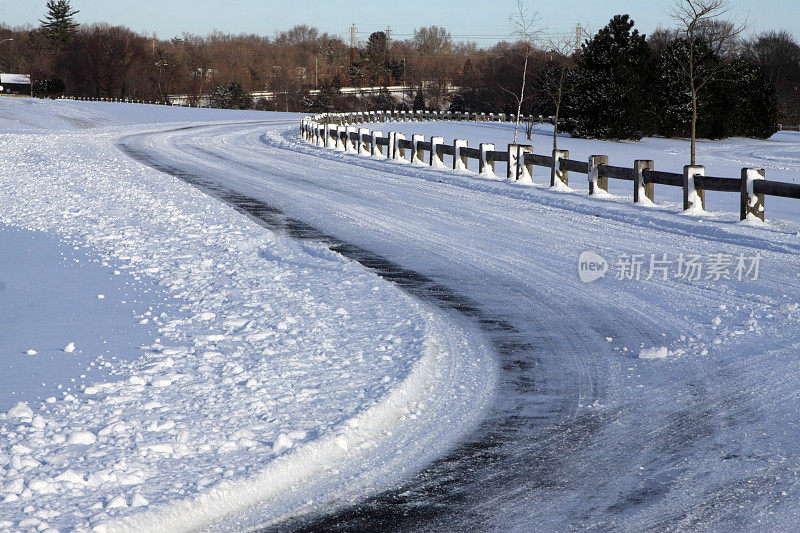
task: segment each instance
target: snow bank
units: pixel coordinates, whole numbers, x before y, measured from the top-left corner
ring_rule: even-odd
[[[377,404],[335,428],[327,435],[273,461],[261,471],[247,478],[220,482],[212,490],[204,491],[190,497],[114,521],[98,524],[95,529],[101,532],[149,531],[154,532],[190,531],[207,525],[243,509],[278,498],[298,485],[329,473],[334,467],[343,468],[342,463],[348,460],[358,460],[365,452],[379,446],[381,440],[395,431],[398,423],[410,416],[419,417],[428,415],[425,403],[436,399],[436,382],[448,364],[458,363],[436,337],[430,337],[424,357],[417,361],[408,377]],[[275,442],[281,451],[292,448],[292,440],[283,433]],[[261,520],[273,520],[278,517],[261,509]]]
[[[100,264],[120,269],[146,284],[168,291],[180,312],[134,317],[157,324],[159,334],[136,361],[114,363],[110,378],[38,405],[20,404],[0,416],[0,514],[11,529],[84,528],[167,530],[195,527],[270,497],[292,495],[299,481],[324,471],[331,477],[341,468],[340,487],[357,473],[336,463],[355,456],[354,463],[372,464],[364,458],[404,433],[424,444],[415,456],[427,461],[475,423],[491,396],[493,373],[486,347],[441,316],[365,269],[318,245],[294,242],[266,230],[186,184],[137,164],[113,148],[114,134],[0,135],[0,224],[59,234],[64,239],[92,250]],[[374,486],[381,487],[403,470],[397,464],[394,472],[380,472]],[[463,423],[445,425],[437,422],[451,411]],[[306,492],[296,498],[294,504],[321,496]]]

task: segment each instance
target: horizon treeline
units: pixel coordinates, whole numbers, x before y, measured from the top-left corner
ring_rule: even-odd
[[[384,32],[375,32],[353,50],[340,38],[303,24],[269,37],[258,35],[233,35],[216,32],[203,36],[188,34],[166,40],[137,33],[125,27],[100,23],[75,25],[65,0],[49,0],[49,9],[67,6],[60,22],[58,11],[37,27],[11,28],[0,24],[0,40],[13,39],[0,45],[0,71],[32,74],[36,96],[53,97],[61,96],[123,98],[165,101],[170,94],[187,94],[193,103],[210,94],[214,105],[225,107],[252,107],[270,110],[311,112],[417,108],[479,112],[513,113],[516,109],[515,92],[519,92],[525,43],[501,42],[488,48],[454,40],[445,28],[434,26],[417,28],[409,40],[390,40]],[[575,42],[538,44],[529,56],[524,115],[555,115],[557,101],[552,99],[554,72],[562,73],[563,103],[559,109],[568,130],[578,135],[614,138],[636,138],[644,134],[686,135],[688,107],[684,79],[679,67],[686,45],[677,32],[660,28],[648,36],[638,34],[628,17],[615,17],[606,27],[579,45]],[[788,32],[767,32],[738,42],[721,53],[706,51],[702,56],[705,65],[727,64],[726,72],[699,94],[699,136],[713,138],[734,135],[768,136],[779,122],[786,125],[800,124],[800,46]],[[409,94],[400,102],[386,92],[363,98],[341,96],[339,88],[347,86],[385,86],[407,85]],[[252,102],[246,93],[269,90],[278,93],[274,99]],[[610,132],[596,125],[612,116],[624,125]],[[627,48],[616,46],[617,41],[629,44]]]

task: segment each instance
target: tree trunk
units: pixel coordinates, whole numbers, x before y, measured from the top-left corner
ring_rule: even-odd
[[[691,132],[690,163],[693,167],[696,163],[696,135],[697,113],[697,99],[695,87],[692,79],[692,88],[691,86],[693,113],[692,117]]]
[[[514,133],[514,138],[513,143],[516,144],[522,104],[524,100],[524,92],[526,80],[527,68],[529,52],[529,47],[530,46],[526,45],[526,49],[525,56],[522,83],[516,116],[515,126]]]
[[[694,21],[689,28],[689,78],[692,101],[692,118],[691,129],[690,152],[690,165],[694,166],[696,161],[696,134],[697,112],[697,94],[695,82],[694,57],[695,46],[694,33]]]
[[[557,151],[557,144],[558,122],[560,111],[560,106],[562,98],[564,77],[565,77],[565,67],[562,66],[560,75],[556,101],[555,104],[554,125],[553,136],[553,149]]]

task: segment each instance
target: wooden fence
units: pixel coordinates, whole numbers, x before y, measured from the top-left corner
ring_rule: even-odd
[[[173,105],[167,101],[148,101],[139,99],[121,98],[112,98],[90,97],[61,96],[57,99],[64,99],[76,101],[99,101],[104,102],[127,103],[131,103],[151,105]]]
[[[488,114],[424,111],[373,111],[366,112],[323,114],[301,119],[301,134],[305,140],[318,146],[364,156],[382,156],[389,159],[440,168],[451,168],[456,171],[468,170],[468,160],[477,160],[479,174],[495,178],[495,162],[507,162],[506,180],[532,184],[532,166],[548,167],[550,171],[550,187],[557,185],[557,180],[567,186],[570,172],[587,174],[590,196],[608,190],[608,179],[631,181],[634,202],[639,203],[655,200],[654,185],[679,187],[683,188],[683,209],[705,208],[705,191],[740,193],[740,220],[752,215],[764,221],[765,195],[800,199],[800,184],[766,180],[764,169],[742,168],[739,178],[707,176],[703,166],[685,166],[682,173],[655,171],[653,160],[635,160],[632,168],[609,165],[609,158],[605,155],[594,155],[583,161],[569,159],[569,150],[555,150],[549,155],[534,154],[532,145],[510,144],[505,151],[495,149],[495,144],[481,143],[477,149],[469,147],[467,141],[456,139],[452,145],[444,143],[443,137],[431,137],[427,142],[423,135],[413,135],[409,140],[401,133],[390,131],[385,137],[382,132],[354,126],[353,124],[434,120],[503,122],[507,117],[503,114]],[[449,156],[451,164],[445,165],[444,156]],[[533,116],[524,119],[534,121]]]

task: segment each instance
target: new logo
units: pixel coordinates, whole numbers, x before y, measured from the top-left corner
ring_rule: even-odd
[[[578,261],[578,273],[582,282],[587,283],[592,282],[600,278],[604,277],[609,268],[607,261],[603,257],[592,251],[585,251],[580,254]]]

